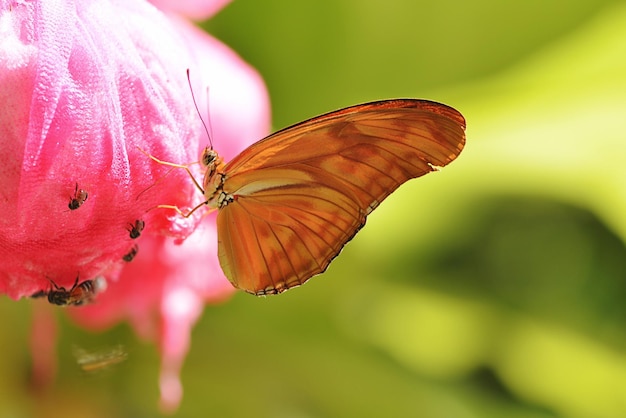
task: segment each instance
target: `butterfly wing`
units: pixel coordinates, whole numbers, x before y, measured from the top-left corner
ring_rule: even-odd
[[[332,260],[364,224],[367,216],[386,197],[407,180],[421,176],[453,161],[463,149],[465,138],[465,120],[455,109],[434,102],[407,99],[376,102],[359,105],[326,114],[281,130],[252,145],[226,165],[223,190],[234,199],[219,210],[217,219],[220,263],[228,279],[237,287],[257,295],[278,293],[303,283],[311,277],[324,271]]]

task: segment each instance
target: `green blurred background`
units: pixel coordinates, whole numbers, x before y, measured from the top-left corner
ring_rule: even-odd
[[[409,182],[385,201],[325,274],[279,297],[255,298],[241,293],[220,306],[208,306],[194,331],[191,350],[182,373],[185,395],[176,417],[476,417],[626,417],[626,127],[626,8],[623,2],[606,0],[493,2],[389,0],[383,3],[354,0],[281,1],[236,0],[204,26],[258,69],[269,84],[275,129],[330,110],[364,101],[395,97],[421,97],[443,102],[460,110],[467,118],[467,147],[459,159],[440,173]],[[29,342],[32,302],[0,299],[0,417],[56,416],[133,417],[158,415],[158,355],[154,347],[138,341],[125,324],[103,334],[92,334],[77,328],[60,315],[59,371],[54,386],[36,392],[28,383],[30,366]],[[100,348],[120,343],[127,347],[130,359],[105,373],[86,377],[78,370],[71,347]]]

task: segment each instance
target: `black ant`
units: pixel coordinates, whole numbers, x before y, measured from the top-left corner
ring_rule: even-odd
[[[142,220],[136,220],[134,225],[131,223],[129,223],[130,229],[126,229],[129,231],[129,235],[131,239],[135,239],[139,237],[145,226],[145,222]]]
[[[123,256],[123,260],[127,262],[131,262],[134,258],[136,255],[138,251],[138,246],[136,245],[134,246],[133,246],[129,252]]]
[[[105,287],[106,283],[102,277],[99,277],[93,280],[87,280],[79,284],[78,285],[79,276],[77,276],[74,284],[71,289],[68,290],[64,287],[60,287],[53,281],[49,279],[54,288],[47,293],[48,302],[55,305],[64,306],[79,306],[92,301],[97,293]],[[41,291],[34,294],[32,297],[39,297],[44,295],[45,291]]]
[[[68,205],[69,209],[71,210],[75,210],[79,208],[87,199],[88,195],[87,191],[78,188],[78,183],[76,183],[74,197],[70,196],[70,201]]]

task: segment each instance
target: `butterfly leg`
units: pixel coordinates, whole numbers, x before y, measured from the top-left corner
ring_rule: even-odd
[[[187,165],[180,164],[164,161],[157,158],[150,154],[146,151],[139,147],[137,147],[141,152],[154,161],[162,165],[170,166],[171,167],[184,169],[192,180],[196,187],[200,190],[203,195],[205,191],[195,178],[193,174]],[[197,207],[193,209],[195,210],[197,208]]]
[[[157,163],[175,168],[179,168],[184,169],[192,180],[195,185],[201,192],[204,196],[204,190],[195,178],[193,174],[187,165],[179,164],[165,161],[158,159],[139,147],[136,147],[144,154]],[[159,205],[154,208],[162,208],[175,210],[178,214],[186,218],[188,218],[198,209],[208,203],[205,201],[192,208],[189,212],[185,213],[181,209],[174,205]]]
[[[156,208],[169,209],[175,210],[178,214],[186,218],[189,218],[196,210],[205,205],[206,205],[206,202],[202,202],[193,208],[188,212],[184,213],[181,209],[174,205],[160,205],[156,206]]]

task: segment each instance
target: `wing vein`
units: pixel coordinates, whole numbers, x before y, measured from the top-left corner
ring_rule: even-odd
[[[263,251],[263,247],[261,242],[259,238],[261,232],[258,228],[255,222],[252,222],[252,226],[254,233],[254,238],[258,247],[258,251],[261,255],[266,268],[267,275],[273,286],[275,287],[275,282],[274,278],[272,274],[271,267],[268,262],[266,256]],[[267,221],[257,217],[257,219],[267,223]]]

